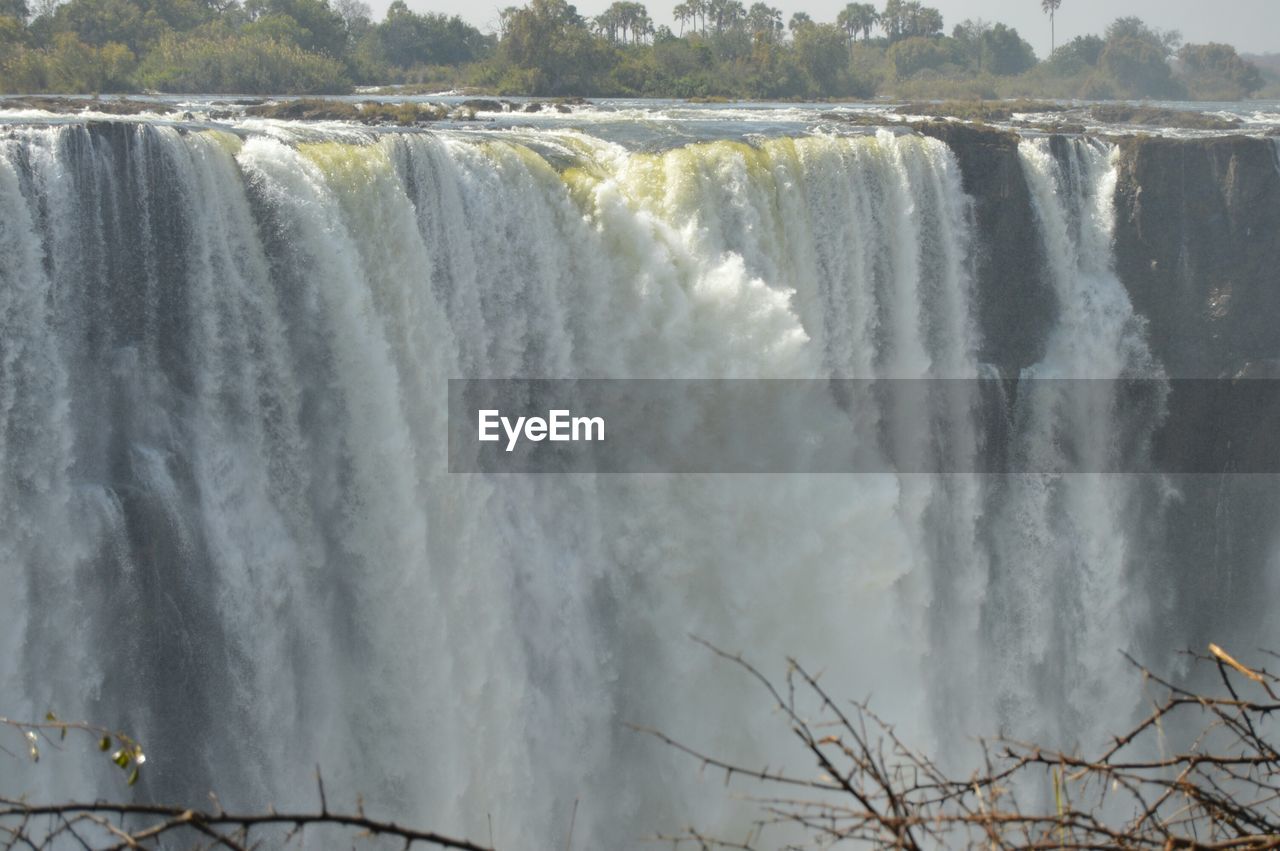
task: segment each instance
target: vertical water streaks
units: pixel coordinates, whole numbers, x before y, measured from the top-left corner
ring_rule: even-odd
[[[1084,729],[1083,703],[1105,693],[1111,669],[1097,660],[1127,640],[1131,494],[1124,484],[1034,476],[996,489],[976,476],[459,476],[446,473],[444,399],[449,377],[805,377],[970,378],[981,372],[972,310],[971,221],[953,155],[941,142],[900,134],[698,144],[638,154],[569,131],[513,135],[392,134],[366,139],[187,133],[142,123],[22,130],[0,142],[0,569],[11,592],[0,601],[2,713],[86,716],[133,729],[151,750],[145,795],[198,800],[213,786],[228,805],[309,805],[312,767],[374,809],[456,833],[507,842],[561,843],[575,799],[581,799],[575,836],[588,847],[626,847],[651,830],[737,818],[718,787],[622,723],[642,722],[746,761],[786,762],[793,744],[766,701],[685,637],[691,632],[778,669],[787,653],[827,670],[832,693],[866,696],[912,740],[932,748],[992,717],[992,684],[1008,719],[1036,717],[1064,736]],[[1110,376],[1148,369],[1139,326],[1109,268],[1108,155],[1080,144],[1063,160],[1030,142],[1023,150],[1062,314],[1036,375]],[[846,411],[836,398],[811,410],[742,411],[744,429],[853,428],[876,451],[977,453],[969,392],[961,384]],[[1102,452],[1118,415],[1104,398],[1080,406],[1030,393],[1021,403],[1023,449],[1049,464],[1061,433]],[[82,773],[72,760],[47,770],[50,791]]]
[[[1162,373],[1147,349],[1144,326],[1112,268],[1111,241],[1115,173],[1114,152],[1088,140],[1040,139],[1021,143],[1020,153],[1045,249],[1058,313],[1041,361],[1023,371],[1016,405],[1013,451],[1034,474],[1006,478],[992,525],[993,582],[988,631],[993,650],[990,659],[1003,721],[1010,730],[1062,746],[1093,743],[1102,732],[1098,719],[1126,717],[1134,702],[1113,686],[1123,678],[1126,665],[1119,651],[1132,650],[1148,614],[1143,572],[1143,520],[1157,510],[1149,489],[1159,481],[1137,476],[1054,473],[1078,461],[1088,469],[1105,469],[1124,453],[1140,452],[1159,411],[1124,407],[1112,384],[1039,380],[1159,377]]]

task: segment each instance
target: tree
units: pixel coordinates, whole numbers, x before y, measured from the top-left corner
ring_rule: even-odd
[[[941,34],[944,28],[944,19],[939,10],[933,7],[925,7],[918,4],[912,4],[909,20],[909,30],[911,35],[921,37],[929,37]]]
[[[285,16],[297,22],[303,29],[304,35],[297,45],[303,49],[337,59],[343,57],[348,45],[347,21],[325,0],[268,0],[268,7],[273,14]]]
[[[849,3],[837,16],[837,26],[849,33],[850,39],[855,39],[858,33],[862,33],[865,41],[869,39],[870,31],[876,24],[880,17],[874,6],[868,3]]]
[[[1249,97],[1263,87],[1264,83],[1261,74],[1255,65],[1242,59],[1231,45],[1209,43],[1205,44],[1189,44],[1182,47],[1177,54],[1181,72],[1188,78],[1193,97],[1233,100]]]
[[[953,40],[932,38],[921,36],[912,36],[894,43],[887,54],[896,74],[899,79],[906,79],[921,71],[928,69],[937,69],[949,64],[958,64],[959,58],[956,52],[956,44]]]
[[[351,87],[344,63],[321,54],[305,51],[296,45],[260,35],[252,35],[214,26],[187,33],[168,33],[143,58],[136,75],[139,85],[164,91],[262,94],[283,91],[311,94],[346,93]]]
[[[924,6],[916,0],[887,0],[884,10],[880,14],[880,22],[892,43],[904,38],[933,36],[941,33],[944,25],[943,17],[938,9]]]
[[[623,2],[615,3],[620,9],[624,32],[630,34],[631,43],[639,43],[652,34],[653,30],[653,22],[647,11],[647,9],[642,3],[623,0]]]
[[[748,26],[755,37],[767,42],[775,42],[784,30],[782,11],[763,2],[755,2],[747,12],[746,20]]]
[[[1128,35],[1108,40],[1100,58],[1100,64],[1120,92],[1133,97],[1177,97],[1180,93],[1164,51],[1150,42]]]
[[[1056,50],[1052,56],[1054,62],[1076,62],[1088,66],[1097,66],[1106,43],[1101,37],[1094,35],[1086,35],[1076,37],[1062,47]]]
[[[0,0],[0,17],[10,17],[15,19],[24,24],[31,13],[25,0]]]
[[[617,43],[619,33],[622,29],[622,20],[615,3],[600,14],[591,19],[591,24],[594,31],[612,43]]]
[[[1108,42],[1129,38],[1149,44],[1167,58],[1171,56],[1181,42],[1181,34],[1176,30],[1158,30],[1147,25],[1138,17],[1130,16],[1116,19],[1108,28],[1105,35]]]
[[[1056,48],[1055,16],[1057,11],[1061,6],[1062,0],[1041,0],[1042,10],[1049,15],[1051,26],[1051,45],[1050,56]]]
[[[350,41],[353,42],[365,33],[372,25],[372,12],[370,6],[362,0],[333,0],[332,5],[335,12],[342,18]]]
[[[788,23],[788,28],[793,34],[801,28],[814,25],[815,23],[810,15],[804,12],[794,12]]]
[[[692,15],[692,19],[701,34],[705,36],[706,30],[708,6],[709,0],[685,0]]]
[[[891,42],[895,41],[904,36],[906,12],[904,8],[905,4],[904,0],[886,0],[885,6],[880,15],[880,22]]]
[[[829,24],[814,24],[797,29],[795,35],[795,48],[797,60],[801,68],[813,83],[817,92],[828,95],[835,93],[839,85],[841,73],[848,65],[847,36],[840,28]]]
[[[476,61],[487,49],[488,45],[483,34],[458,16],[448,17],[440,13],[418,14],[411,11],[403,0],[393,0],[383,22],[375,27],[378,50],[383,61],[393,67],[407,68],[419,65],[455,65]]]
[[[978,19],[967,19],[953,27],[952,37],[966,56],[971,67],[980,73],[983,69],[985,62],[983,37],[992,29],[992,24],[980,18]]]
[[[597,80],[610,73],[617,60],[609,46],[590,33],[585,20],[572,5],[562,0],[532,0],[526,7],[504,9],[502,26],[504,34],[499,47],[500,59],[517,72],[511,79],[523,93],[542,95],[582,94],[594,91]]]
[[[144,26],[143,11],[138,4],[124,0],[72,0],[56,10],[54,17],[54,34],[73,34],[78,41],[91,46],[104,46],[112,43],[123,44],[136,54],[144,42],[150,41],[154,34]]]
[[[1003,24],[996,24],[983,34],[981,40],[982,52],[985,67],[990,73],[1000,76],[1008,76],[1022,73],[1035,66],[1036,62],[1034,51],[1030,44],[1021,38],[1016,30]]]
[[[682,2],[673,7],[673,17],[680,27],[680,36],[683,36],[685,24],[692,20],[696,20],[696,13],[688,2]]]
[[[1116,20],[1107,29],[1105,43],[1097,64],[1106,72],[1117,92],[1132,97],[1178,97],[1186,94],[1174,76],[1169,61],[1182,36],[1176,30],[1162,31],[1148,26],[1138,17],[1124,17]]]
[[[717,36],[722,34],[726,31],[738,28],[746,19],[746,10],[740,0],[707,0],[707,13],[710,18],[713,32]]]

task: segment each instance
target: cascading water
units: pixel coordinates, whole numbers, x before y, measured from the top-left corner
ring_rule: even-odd
[[[734,820],[719,786],[622,722],[643,722],[744,761],[787,762],[791,743],[764,700],[685,636],[692,633],[778,668],[785,653],[827,670],[831,693],[865,696],[927,750],[1000,723],[1068,740],[1093,733],[1098,701],[1123,714],[1110,663],[1145,613],[1127,605],[1138,486],[1106,477],[1023,476],[998,485],[975,475],[490,477],[446,473],[445,388],[448,377],[974,377],[981,372],[971,296],[972,222],[953,154],[939,141],[894,134],[698,144],[641,154],[573,132],[365,135],[264,125],[242,135],[122,123],[14,129],[0,142],[0,566],[0,714],[90,718],[133,731],[149,748],[141,795],[252,806],[312,805],[311,771],[319,763],[331,788],[364,795],[370,810],[455,832],[538,848],[562,843],[576,798],[580,847],[615,848],[696,817],[704,826]],[[1107,151],[1079,141],[1057,158],[1046,141],[1021,148],[1060,314],[1033,378],[1158,374],[1108,257],[1114,167]],[[1120,412],[1096,400],[1082,410],[1031,392],[1018,403],[1021,449],[1052,454],[1060,431],[1100,451]],[[0,779],[0,790],[62,797],[97,794],[104,780],[71,759]],[[943,399],[954,452],[976,452],[964,393]],[[866,417],[889,435],[922,411],[893,404]],[[781,429],[797,411],[760,412]]]
[[[1158,510],[1150,495],[1154,477],[1095,474],[1061,474],[1067,452],[1091,470],[1114,468],[1127,427],[1112,379],[1163,377],[1146,346],[1144,328],[1112,268],[1111,249],[1116,152],[1083,140],[1023,140],[1019,150],[1045,249],[1058,314],[1040,362],[1024,370],[1015,448],[1027,469],[1046,472],[1005,478],[993,521],[992,556],[996,565],[989,618],[995,681],[1004,723],[1039,740],[1074,745],[1088,742],[1100,718],[1126,717],[1132,699],[1118,695],[1112,685],[1123,680],[1125,662],[1118,650],[1133,648],[1147,616],[1134,575],[1143,572],[1140,519]],[[1150,415],[1138,430],[1152,429],[1158,419]]]

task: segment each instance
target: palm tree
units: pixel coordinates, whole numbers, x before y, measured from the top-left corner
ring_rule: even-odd
[[[788,27],[793,33],[803,27],[813,25],[814,23],[810,15],[806,12],[798,11],[791,16]]]
[[[879,23],[880,17],[874,5],[867,3],[858,3],[855,16],[855,23],[858,29],[862,32],[864,42],[869,41],[870,33],[872,29]]]
[[[1041,0],[1042,10],[1050,16],[1051,26],[1051,57],[1056,48],[1055,15],[1063,0]]]
[[[615,4],[591,20],[596,32],[612,43],[616,43],[619,29],[621,28],[622,22]]]
[[[704,37],[706,33],[706,29],[708,6],[708,0],[687,0],[687,4],[692,15],[695,27]]]
[[[852,12],[856,5],[851,3],[838,13],[836,20],[836,26],[845,32],[851,40],[856,37],[856,29],[853,23]]]
[[[673,18],[680,26],[680,36],[683,36],[686,22],[692,18],[696,18],[696,14],[692,10],[689,4],[685,2],[681,2],[673,8]]]
[[[905,20],[904,0],[886,0],[884,9],[880,16],[880,21],[891,43],[904,37]]]
[[[781,10],[769,6],[765,3],[757,1],[750,8],[747,13],[747,22],[752,34],[770,42],[775,41],[777,37],[784,29]]]
[[[650,20],[646,9],[643,4],[626,0],[615,4],[619,9],[625,43],[629,33],[631,43],[639,42],[646,32],[647,25]]]
[[[722,28],[729,30],[737,30],[746,22],[746,9],[743,3],[738,0],[726,0],[721,7],[723,19]]]
[[[874,6],[868,3],[850,3],[838,14],[836,22],[837,26],[848,34],[851,42],[856,39],[857,33],[862,32],[865,41],[869,39],[870,32],[880,18]]]

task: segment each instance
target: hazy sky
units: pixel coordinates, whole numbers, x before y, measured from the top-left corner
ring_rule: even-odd
[[[1180,29],[1185,40],[1198,42],[1213,41],[1227,42],[1246,52],[1280,52],[1280,0],[1064,0],[1056,18],[1059,43],[1080,34],[1101,32],[1115,17],[1136,15],[1160,29]],[[980,18],[1013,26],[1031,43],[1042,57],[1049,52],[1049,20],[1040,10],[1040,0],[924,0],[942,12],[948,29],[965,18]],[[498,7],[520,4],[515,0],[405,0],[414,11],[458,14],[485,30],[495,29]],[[803,9],[820,21],[832,21],[848,0],[769,0],[789,17],[792,12]],[[671,24],[670,11],[678,0],[645,0],[654,22]],[[610,0],[579,0],[575,4],[583,15],[594,15],[609,5]],[[369,0],[376,18],[381,18],[391,0]],[[749,7],[753,0],[742,0]]]

